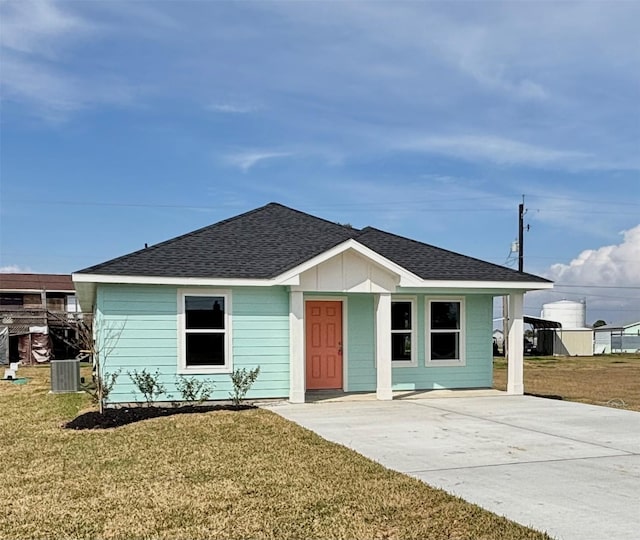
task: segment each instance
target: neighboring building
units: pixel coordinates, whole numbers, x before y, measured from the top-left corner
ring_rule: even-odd
[[[79,316],[74,286],[70,275],[44,274],[0,273],[0,326],[8,328],[9,338],[9,355],[11,360],[29,364],[49,361],[56,353],[66,356],[70,353],[67,346],[62,339],[54,338],[68,336],[69,327],[68,322]]]
[[[594,343],[594,354],[625,353],[633,353],[640,352],[640,321],[621,325],[606,325],[595,328],[594,331],[595,336]]]
[[[541,318],[525,317],[525,321],[529,320],[534,329],[535,335],[536,353],[540,355],[575,356],[591,356],[593,352],[593,329],[586,326],[586,303],[566,300],[562,300],[555,302],[547,303],[542,306]]]
[[[175,387],[177,375],[214,379],[218,396],[225,399],[231,389],[229,375],[235,368],[262,368],[248,398],[288,398],[293,402],[304,402],[307,390],[328,389],[349,392],[375,391],[379,399],[391,399],[393,390],[492,387],[492,298],[509,295],[510,315],[509,337],[515,342],[523,343],[523,299],[525,291],[552,288],[551,281],[445,250],[369,227],[359,230],[331,222],[273,203],[252,211],[72,274],[83,311],[94,311],[96,345],[98,349],[111,342],[110,353],[102,356],[105,372],[135,370],[157,371],[169,394],[179,395]],[[522,394],[523,349],[519,347],[508,356],[508,392]],[[136,390],[128,377],[119,377],[108,397],[112,403],[130,402]]]

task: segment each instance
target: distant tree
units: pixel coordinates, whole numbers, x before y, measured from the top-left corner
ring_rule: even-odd
[[[603,326],[604,326],[607,324],[605,320],[600,319],[593,323],[592,328],[597,328]]]

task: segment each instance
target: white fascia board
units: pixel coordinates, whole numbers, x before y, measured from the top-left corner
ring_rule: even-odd
[[[421,286],[422,279],[404,268],[353,239],[350,239],[342,243],[293,268],[273,279],[279,284],[292,284],[291,281],[304,272],[350,249],[352,249],[381,268],[391,273],[400,277],[400,286],[409,287]]]
[[[73,282],[79,283],[112,284],[133,284],[156,285],[195,286],[225,287],[236,286],[264,286],[279,285],[274,279],[252,279],[230,278],[211,278],[187,277],[134,276],[118,275],[83,274],[72,274]]]
[[[433,280],[423,280],[418,287],[423,289],[426,288],[440,291],[447,290],[460,292],[461,289],[478,292],[480,290],[484,290],[494,293],[521,291],[522,292],[537,290],[545,290],[554,288],[554,283],[527,282],[491,281]],[[410,287],[415,288],[415,286]]]

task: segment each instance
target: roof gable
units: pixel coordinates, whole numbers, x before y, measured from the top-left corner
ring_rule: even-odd
[[[513,270],[369,227],[360,230],[338,224],[271,202],[265,206],[133,253],[81,270],[78,274],[94,274],[112,276],[131,276],[169,278],[251,279],[266,280],[282,275],[350,240],[354,240],[387,260],[424,280],[527,282],[550,283],[545,279]]]

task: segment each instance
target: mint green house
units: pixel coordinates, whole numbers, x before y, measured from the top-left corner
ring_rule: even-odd
[[[287,398],[293,402],[304,402],[307,391],[329,389],[350,392],[375,392],[379,400],[392,399],[394,390],[485,388],[492,386],[492,305],[495,296],[509,296],[509,342],[523,342],[523,297],[526,291],[551,288],[553,283],[534,275],[522,273],[369,227],[359,230],[331,222],[273,203],[252,211],[150,247],[72,274],[83,311],[94,311],[97,347],[105,351],[103,363],[107,372],[122,371],[109,400],[114,404],[140,400],[126,372],[135,370],[159,371],[168,393],[180,397],[174,386],[179,375],[212,379],[217,383],[213,398],[226,399],[230,386],[229,374],[235,369],[260,367],[260,374],[248,398]],[[510,347],[508,366],[508,392],[522,394],[522,348]]]

